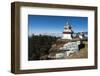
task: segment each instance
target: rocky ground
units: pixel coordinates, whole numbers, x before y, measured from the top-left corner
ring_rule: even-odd
[[[47,60],[60,59],[75,59],[84,58],[88,58],[88,45],[87,41],[82,41],[84,45],[84,48],[82,48],[78,51],[80,52],[76,52],[72,53],[68,56],[65,54],[66,52],[58,49],[64,45],[64,44],[69,42],[69,40],[57,40],[55,44],[54,43],[49,51],[49,54],[44,56],[42,56],[40,60]],[[57,53],[58,55],[62,55],[60,57],[62,58],[56,58]]]
[[[66,57],[70,59],[83,58],[88,58],[88,46],[87,41],[82,42],[85,44],[85,47],[81,49],[80,50],[78,53],[74,53],[68,57]]]
[[[87,47],[88,47],[87,41],[83,41],[84,47],[85,48],[80,49],[79,52],[75,52],[70,54],[69,56],[65,56],[62,58],[59,59],[72,59],[83,58],[87,58],[88,56],[88,51]],[[58,59],[60,58],[55,58],[55,56],[57,53],[63,55],[64,52],[58,49],[61,47],[66,43],[70,41],[65,40],[65,41],[58,40],[55,44],[53,44],[51,49],[49,51],[49,55],[47,55],[53,59]],[[65,55],[65,54],[64,53],[64,55]]]

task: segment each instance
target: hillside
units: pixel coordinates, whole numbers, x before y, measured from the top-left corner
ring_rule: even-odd
[[[81,49],[80,50],[78,53],[74,53],[68,57],[66,58],[70,59],[83,58],[88,58],[88,46],[87,41],[82,42],[85,44],[85,47]]]
[[[60,59],[69,59],[82,58],[86,58],[88,57],[88,53],[87,49],[88,45],[87,43],[87,39],[79,40],[81,39],[75,39],[71,40],[65,39],[61,39],[57,37],[50,36],[44,35],[34,35],[31,37],[29,37],[29,42],[28,40],[29,45],[28,50],[28,60],[45,60]],[[69,52],[69,56],[68,53],[69,51],[70,53],[70,49],[68,52],[67,47],[65,50],[61,50],[59,49],[65,45],[65,44],[74,43],[76,43],[77,41],[81,41],[82,43],[81,42],[81,47],[79,46],[77,47],[81,49],[77,50],[79,52],[72,52],[76,50],[73,50],[70,54]],[[75,47],[78,45],[76,44],[77,45],[74,44],[74,46]],[[73,45],[70,45],[70,47],[74,48],[72,47]]]
[[[57,42],[51,46],[53,47],[49,50],[49,57],[53,59],[71,59],[82,58],[87,58],[88,56],[87,46],[88,47],[87,41],[82,41],[82,44],[81,44],[83,47],[78,51],[80,52],[75,52],[71,53],[68,57],[65,53],[68,51],[63,50],[59,50],[59,48],[63,46],[65,44],[69,42],[72,42],[76,40],[69,41],[71,40],[57,40],[59,41],[55,41]],[[59,56],[59,58],[54,57],[58,54]],[[84,45],[85,46],[83,46],[83,45]],[[61,57],[62,58],[60,58],[60,57]]]

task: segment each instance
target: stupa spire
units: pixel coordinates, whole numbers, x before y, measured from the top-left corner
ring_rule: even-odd
[[[67,21],[64,27],[63,35],[62,39],[72,39],[72,35],[73,31],[72,32],[71,26],[68,21]]]
[[[69,22],[67,20],[66,25],[69,25]]]

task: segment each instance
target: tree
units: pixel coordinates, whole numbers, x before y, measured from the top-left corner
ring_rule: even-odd
[[[44,35],[32,35],[32,36],[28,38],[28,60],[39,60],[41,56],[43,56],[44,54],[44,56],[49,54],[49,49],[51,48],[52,44],[56,42],[57,38],[58,37]]]

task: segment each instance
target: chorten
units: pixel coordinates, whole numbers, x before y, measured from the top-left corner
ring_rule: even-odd
[[[64,30],[62,39],[70,39],[71,40],[72,39],[72,35],[73,33],[71,25],[67,22],[64,27]]]

